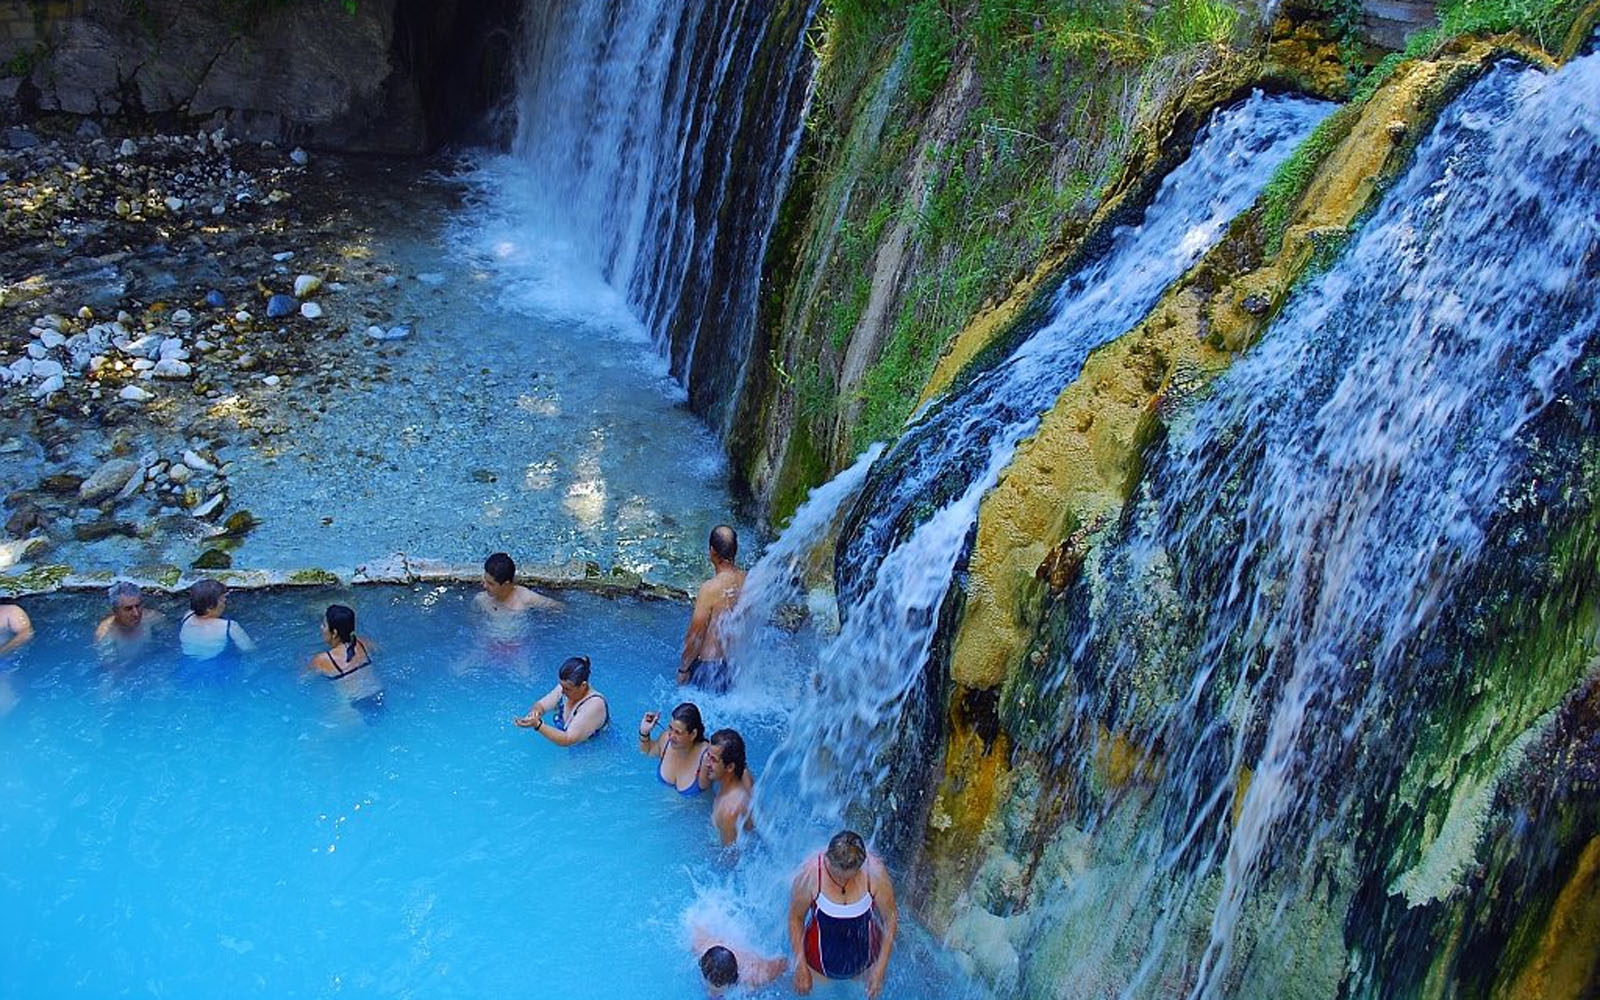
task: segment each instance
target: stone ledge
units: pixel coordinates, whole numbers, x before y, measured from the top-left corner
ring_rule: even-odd
[[[226,569],[210,571],[184,571],[175,566],[117,574],[105,571],[81,573],[66,565],[16,566],[11,573],[0,574],[0,594],[17,597],[59,592],[97,591],[120,579],[158,593],[177,593],[201,579],[216,579],[237,590],[259,590],[310,587],[385,585],[411,585],[425,583],[477,585],[484,575],[479,565],[450,563],[396,553],[346,568],[256,569]],[[643,580],[637,574],[615,567],[608,571],[592,564],[541,567],[519,574],[519,582],[542,589],[580,591],[607,597],[632,597],[688,603],[691,594],[679,588]]]

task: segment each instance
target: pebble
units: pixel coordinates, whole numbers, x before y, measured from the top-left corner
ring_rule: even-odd
[[[277,375],[274,374],[263,377],[262,382],[266,385],[272,387],[277,387],[281,382],[281,378]]]
[[[129,157],[135,155],[138,150],[137,144],[131,138],[127,138],[121,141],[119,148],[119,152],[122,157]]]
[[[272,259],[276,262],[285,262],[292,259],[295,255],[293,251],[281,251],[273,254]]]
[[[191,469],[213,473],[217,472],[217,466],[193,449],[186,449],[182,454],[183,463]]]
[[[189,357],[181,339],[176,337],[162,339],[157,351],[157,356],[161,359],[168,359],[185,360]]]
[[[132,364],[133,370],[138,372],[151,371],[156,367],[157,362],[147,358],[138,358]]]
[[[297,298],[304,299],[322,287],[322,279],[318,276],[307,274],[301,274],[295,278],[293,295]]]
[[[66,337],[56,330],[45,330],[40,336],[40,342],[46,348],[55,348],[65,343]]]
[[[33,378],[51,378],[63,375],[64,371],[62,364],[52,359],[45,358],[33,362],[31,374]]]
[[[33,397],[40,398],[61,390],[64,386],[64,377],[58,374],[45,379],[33,392]]]
[[[169,211],[175,213],[181,211],[186,204],[184,199],[173,196],[169,196],[164,199],[164,204]]]
[[[147,401],[154,398],[154,394],[151,392],[138,386],[128,386],[119,391],[118,398],[125,401],[142,402]]]
[[[166,473],[166,477],[173,483],[181,485],[186,483],[193,477],[193,470],[183,463],[175,463],[169,467]]]
[[[189,310],[180,308],[174,311],[171,317],[171,321],[174,325],[181,326],[189,326],[193,321],[193,317]]]
[[[300,166],[306,166],[309,162],[310,156],[303,148],[297,147],[288,155],[292,162]]]
[[[209,289],[206,294],[204,300],[207,307],[220,309],[226,306],[226,299],[223,293],[217,289]]]
[[[174,358],[164,358],[155,364],[151,371],[153,376],[160,378],[189,378],[192,374],[192,367],[185,361]]]
[[[253,317],[248,311],[240,310],[234,314],[234,320],[238,323],[242,324],[249,323]]]
[[[306,302],[301,305],[300,310],[301,315],[307,319],[319,319],[323,314],[323,309],[315,302]]]
[[[27,355],[32,359],[38,360],[47,357],[48,353],[43,345],[39,343],[30,343],[26,349]]]
[[[269,319],[277,319],[287,317],[295,312],[298,304],[294,297],[283,293],[276,293],[268,300],[266,314]]]

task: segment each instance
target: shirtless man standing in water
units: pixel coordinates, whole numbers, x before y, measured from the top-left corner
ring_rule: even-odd
[[[509,554],[498,552],[486,558],[482,580],[482,591],[474,600],[475,607],[487,617],[487,631],[492,639],[521,639],[523,631],[523,615],[528,611],[542,609],[559,609],[563,607],[560,602],[544,596],[516,583],[515,579],[516,567]]]
[[[713,576],[700,587],[697,593],[676,676],[679,684],[691,684],[716,693],[726,692],[732,680],[725,657],[720,627],[723,618],[738,600],[746,575],[735,563],[738,546],[736,531],[728,525],[718,525],[711,531],[709,539],[709,556],[714,571]]]

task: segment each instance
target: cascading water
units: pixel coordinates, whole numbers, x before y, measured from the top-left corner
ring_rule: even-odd
[[[1040,888],[1041,901],[975,886],[974,903],[1014,920],[1016,950],[1033,955],[1020,989],[1028,997],[1315,996],[1394,989],[1376,956],[1357,954],[1345,939],[1392,896],[1419,907],[1459,891],[1484,816],[1470,808],[1411,836],[1421,841],[1397,872],[1359,846],[1399,820],[1385,810],[1443,690],[1471,684],[1471,662],[1456,668],[1433,651],[1473,575],[1521,553],[1493,544],[1495,525],[1538,483],[1536,427],[1595,354],[1600,314],[1600,57],[1590,55],[1553,74],[1501,64],[1457,98],[1416,152],[1414,163],[1330,271],[1293,299],[1263,341],[1173,427],[1119,540],[1090,558],[1083,580],[1052,609],[1049,634],[1056,672],[1020,683],[1010,701],[1025,704],[1012,728],[1026,733],[1068,815],[1005,845]],[[1499,749],[1472,779],[1486,810],[1496,779],[1534,732],[1530,727],[1484,737]],[[1137,758],[1116,782],[1105,776],[1110,752]],[[1376,878],[1380,889],[1357,904],[1357,887]],[[1423,789],[1450,785],[1425,777],[1404,779]]]
[[[1034,429],[1036,420],[1077,375],[1090,351],[1126,331],[1150,309],[1165,288],[1214,245],[1233,218],[1247,207],[1290,151],[1332,108],[1323,102],[1257,95],[1236,110],[1214,116],[1191,157],[1165,178],[1139,224],[1116,228],[1104,253],[1073,274],[1057,289],[1047,320],[1004,360],[934,404],[908,428],[879,466],[845,533],[849,559],[840,560],[841,597],[848,608],[871,577],[869,561],[857,558],[858,553],[882,553],[901,543],[937,505],[968,490],[997,448],[1008,455]]]
[[[726,413],[739,386],[754,317],[754,297],[759,267],[797,144],[811,71],[803,36],[817,5],[750,0],[712,4],[683,0],[571,0],[558,3],[529,3],[524,20],[526,47],[521,70],[514,149],[527,224],[618,290],[670,360],[673,375],[687,386],[693,406],[716,423]]]
[[[927,700],[920,696],[929,653],[951,582],[985,493],[993,486],[1041,412],[1077,373],[1089,351],[1137,322],[1166,286],[1214,242],[1234,215],[1248,206],[1282,160],[1329,109],[1315,101],[1257,96],[1217,116],[1200,137],[1193,155],[1164,181],[1142,224],[1117,231],[1110,250],[1058,293],[1053,317],[1002,365],[929,413],[874,467],[872,481],[855,509],[856,530],[843,533],[837,562],[853,571],[841,574],[842,632],[824,647],[815,683],[791,718],[788,738],[768,765],[760,796],[760,813],[769,827],[808,825],[812,835],[845,820],[882,830],[899,809],[891,779],[898,761],[916,760],[927,747]],[[921,504],[927,516],[897,534],[895,526],[904,512]]]

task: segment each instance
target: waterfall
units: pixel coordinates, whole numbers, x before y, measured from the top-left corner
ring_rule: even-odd
[[[1277,166],[1332,108],[1323,102],[1257,95],[1238,108],[1213,117],[1191,156],[1163,181],[1139,224],[1117,227],[1102,254],[1067,277],[1055,293],[1047,319],[1004,360],[931,405],[904,433],[881,464],[847,529],[846,549],[879,554],[899,545],[939,501],[967,491],[995,448],[1008,458],[1018,442],[1032,433],[1037,419],[1077,375],[1091,350],[1125,332],[1149,310],[1165,288],[1215,244],[1233,218],[1253,201]],[[862,571],[863,561],[840,561],[839,574],[847,606],[870,577]]]
[[[593,269],[620,294],[653,337],[697,410],[717,423],[732,411],[752,333],[759,268],[798,143],[811,66],[803,40],[817,3],[781,4],[771,0],[738,0],[708,4],[685,0],[566,0],[556,3],[530,2],[524,17],[525,50],[520,73],[514,154],[525,174],[527,224]]]
[[[814,834],[847,821],[877,831],[906,816],[895,792],[897,767],[932,750],[924,670],[953,578],[983,499],[1009,463],[1017,444],[1034,430],[1039,415],[1077,374],[1089,351],[1134,324],[1169,284],[1215,242],[1231,218],[1250,204],[1277,166],[1328,110],[1322,103],[1258,95],[1218,116],[1201,132],[1192,156],[1166,178],[1140,224],[1117,230],[1106,253],[1057,292],[1051,316],[1005,363],[929,411],[875,466],[839,544],[841,632],[823,647],[813,683],[791,717],[788,736],[766,767],[757,807],[768,827],[810,826]],[[897,530],[898,518],[912,508],[920,513],[917,523]]]
[[[1294,296],[1261,343],[1217,381],[1210,395],[1174,422],[1119,537],[1086,564],[1084,578],[1052,613],[1054,670],[1013,693],[1032,704],[1033,751],[1055,762],[1074,807],[1047,842],[1009,847],[1058,860],[1057,879],[1017,950],[1035,955],[1026,996],[1284,996],[1283,969],[1305,969],[1307,995],[1336,995],[1348,964],[1345,911],[1371,864],[1354,846],[1384,821],[1382,805],[1426,727],[1430,692],[1472,682],[1429,652],[1450,609],[1472,605],[1471,574],[1521,553],[1491,544],[1493,526],[1538,485],[1536,428],[1595,349],[1600,306],[1600,57],[1588,56],[1553,74],[1501,63],[1455,100],[1417,149],[1413,163],[1329,271]],[[1422,832],[1424,858],[1385,887],[1415,906],[1450,895],[1470,867],[1476,828],[1468,815],[1457,830]],[[1108,749],[1096,732],[1113,734],[1144,754],[1132,792],[1109,789],[1096,761]],[[1384,969],[1359,969],[1382,989]],[[1517,732],[1500,734],[1510,761]]]

